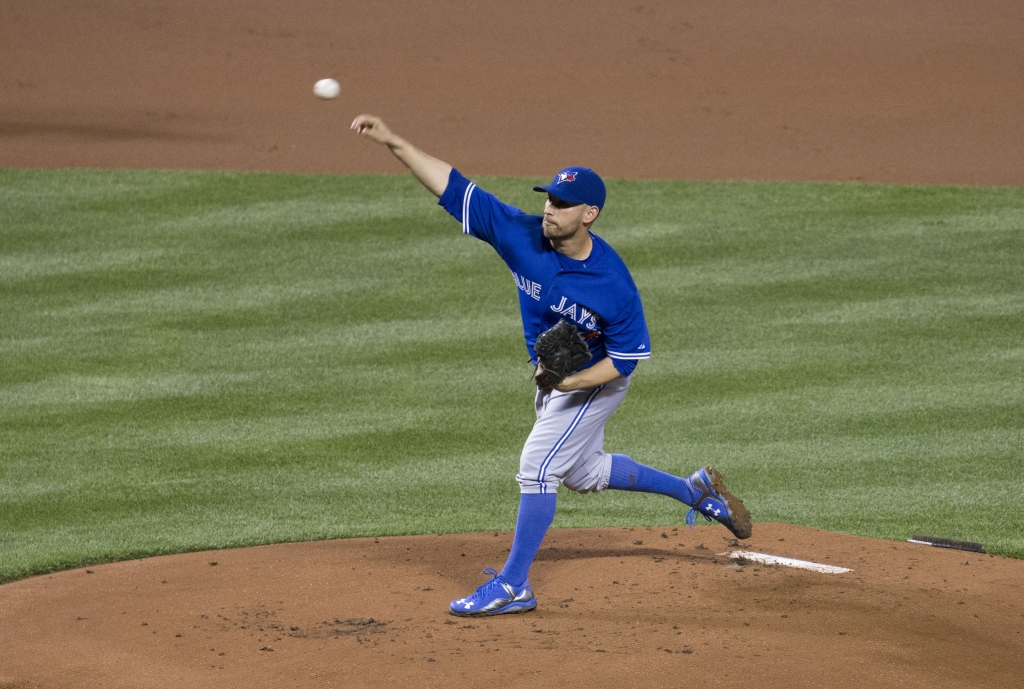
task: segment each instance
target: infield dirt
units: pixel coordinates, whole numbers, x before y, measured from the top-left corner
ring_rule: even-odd
[[[698,2],[572,3],[332,3],[325,0],[176,2],[0,2],[0,166],[186,168],[328,172],[402,172],[389,155],[346,131],[352,116],[364,111],[382,114],[400,133],[469,173],[547,175],[567,163],[584,161],[611,178],[851,180],[1024,186],[1024,7],[1018,2],[702,0]],[[510,533],[359,539],[180,555],[73,570],[0,586],[0,687],[267,686],[493,686],[926,687],[1017,687],[1024,672],[1024,562],[764,523],[755,522],[755,536],[742,548],[852,568],[838,575],[736,563],[723,528],[552,531],[531,574],[540,603],[533,614],[476,620],[447,616],[446,604],[482,582],[482,567],[502,565]],[[343,82],[343,95],[327,104],[312,97],[312,83],[329,75]]]
[[[0,3],[0,167],[110,167],[266,170],[301,172],[403,172],[391,158],[346,128],[360,111],[382,115],[396,131],[468,173],[549,176],[566,165],[584,162],[609,178],[836,180],[1024,186],[1024,5],[1017,0],[699,0],[687,2],[495,2],[334,2],[327,0],[46,1]],[[324,76],[339,79],[343,93],[328,103],[312,96],[313,83]]]
[[[743,549],[852,568],[836,575],[731,560],[730,534],[722,527],[553,530],[530,574],[540,601],[535,613],[487,618],[459,618],[446,614],[448,601],[465,594],[482,581],[481,568],[502,563],[512,534],[498,533],[341,540],[190,554],[91,567],[0,586],[4,624],[0,630],[0,687],[69,687],[292,686],[296,687],[483,686],[675,687],[691,682],[710,687],[1017,687],[1024,668],[1024,602],[1021,597],[1024,561],[844,535],[761,522]]]

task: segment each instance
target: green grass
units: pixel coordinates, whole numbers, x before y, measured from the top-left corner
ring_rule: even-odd
[[[184,172],[0,170],[0,581],[82,564],[189,550],[348,536],[510,529],[515,521],[518,453],[532,422],[532,395],[512,279],[491,248],[466,236],[411,177],[356,177]],[[609,204],[595,229],[620,251],[641,287],[655,354],[640,366],[629,397],[607,426],[606,447],[667,470],[687,474],[702,462],[718,465],[756,518],[892,539],[921,533],[981,541],[990,552],[1024,558],[1024,190],[843,184],[610,182]],[[685,510],[667,498],[610,491],[595,497],[562,492],[555,526],[678,525]],[[510,202],[537,209],[531,180],[490,178],[477,180]]]

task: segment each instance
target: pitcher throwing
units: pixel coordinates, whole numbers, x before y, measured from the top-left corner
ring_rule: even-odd
[[[547,194],[542,215],[529,215],[476,186],[447,163],[427,155],[390,131],[379,117],[360,114],[351,125],[352,130],[387,147],[462,225],[462,231],[490,244],[509,267],[517,287],[527,349],[536,368],[537,391],[535,401],[537,419],[523,449],[517,479],[522,493],[511,551],[500,573],[490,568],[483,571],[493,577],[468,596],[451,602],[450,613],[464,617],[532,611],[537,605],[528,577],[529,569],[554,518],[558,483],[582,494],[610,489],[655,493],[670,496],[690,507],[685,519],[692,527],[698,513],[727,527],[739,539],[751,537],[751,516],[741,501],[727,491],[720,473],[709,466],[684,479],[635,462],[627,455],[604,452],[604,425],[624,398],[637,362],[651,357],[651,346],[639,293],[625,264],[608,243],[590,231],[605,204],[606,190],[602,179],[590,168],[573,166],[558,172],[549,185],[533,189]]]

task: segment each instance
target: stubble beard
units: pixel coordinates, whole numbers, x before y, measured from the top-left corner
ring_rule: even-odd
[[[563,227],[547,221],[543,221],[543,233],[545,237],[550,240],[561,240],[568,239],[576,235],[583,228],[582,215],[573,220],[568,226]]]

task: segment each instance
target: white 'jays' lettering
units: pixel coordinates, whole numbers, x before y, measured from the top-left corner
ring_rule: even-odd
[[[559,304],[550,306],[551,310],[569,318],[588,330],[597,330],[596,314],[581,305],[574,303],[567,307],[567,298],[563,296]]]
[[[539,301],[542,287],[539,283],[518,275],[515,271],[511,271],[515,282],[518,288],[535,300]]]

